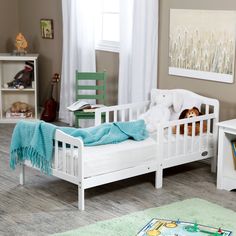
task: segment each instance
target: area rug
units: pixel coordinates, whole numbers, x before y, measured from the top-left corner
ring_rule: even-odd
[[[230,230],[234,232],[233,234],[236,235],[236,212],[229,209],[224,208],[220,206],[201,199],[194,198],[155,208],[153,208],[138,212],[110,220],[103,221],[60,234],[55,234],[55,236],[88,236],[92,235],[101,236],[133,236],[137,234],[141,228],[153,218],[170,219],[176,220],[179,219],[182,221],[194,222],[215,227],[220,227],[224,229]]]

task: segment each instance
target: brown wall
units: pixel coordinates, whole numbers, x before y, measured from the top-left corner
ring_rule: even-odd
[[[17,34],[19,29],[18,4],[18,0],[0,0],[0,52],[5,52],[12,51],[14,47],[14,39]]]
[[[20,31],[24,34],[29,43],[28,51],[32,53],[37,53],[40,55],[39,60],[39,76],[38,80],[39,88],[39,101],[41,105],[48,97],[50,93],[50,82],[52,77],[54,73],[61,73],[62,42],[62,20],[61,1],[57,0],[19,0],[18,8],[19,12],[19,17],[20,21],[19,26]],[[54,39],[44,39],[41,37],[40,26],[40,19],[45,18],[53,19],[54,29]],[[55,89],[55,94],[58,98],[58,96]]]
[[[118,83],[119,63],[119,54],[117,53],[108,52],[104,51],[97,51],[96,54],[96,62],[97,66],[96,71],[101,71],[105,70],[107,73],[107,98],[106,105],[116,105],[118,101]]]
[[[220,119],[223,120],[232,118],[236,118],[236,83],[231,84],[208,81],[168,75],[168,46],[169,24],[169,12],[170,8],[183,9],[198,9],[221,10],[236,10],[236,1],[232,0],[207,0],[209,1],[201,0],[160,0],[160,20],[159,43],[159,77],[158,83],[160,88],[181,88],[188,89],[200,94],[211,97],[216,98],[220,100]]]

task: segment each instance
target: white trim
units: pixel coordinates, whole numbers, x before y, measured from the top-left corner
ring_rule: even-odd
[[[113,41],[99,40],[96,44],[95,49],[97,50],[106,51],[115,52],[119,53],[120,51],[120,43],[118,42]]]
[[[228,74],[224,74],[212,72],[201,71],[186,69],[179,68],[173,67],[169,67],[169,74],[172,75],[184,76],[185,77],[196,78],[204,80],[209,80],[213,81],[229,83],[233,83],[233,75]]]

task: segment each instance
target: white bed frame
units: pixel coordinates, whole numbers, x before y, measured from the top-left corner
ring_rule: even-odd
[[[75,184],[78,185],[78,207],[80,210],[84,210],[84,193],[85,189],[120,180],[148,173],[155,172],[155,188],[162,188],[163,178],[163,170],[167,168],[195,161],[206,159],[210,157],[212,158],[211,164],[212,168],[212,171],[216,171],[217,142],[218,130],[216,124],[218,122],[219,112],[219,104],[218,100],[207,98],[186,90],[172,90],[177,91],[189,96],[201,99],[203,102],[202,108],[204,111],[204,115],[194,118],[171,121],[159,124],[157,135],[157,148],[156,159],[134,167],[112,172],[84,178],[84,162],[83,153],[85,148],[83,142],[79,139],[70,136],[59,130],[56,130],[55,137],[54,161],[52,171],[52,175]],[[146,102],[136,103],[124,105],[120,105],[96,109],[95,116],[95,125],[98,125],[102,123],[102,114],[106,114],[105,122],[128,121],[135,120],[139,115],[147,110],[150,102]],[[199,139],[200,139],[197,151],[193,147],[194,143],[193,141],[189,152],[186,147],[187,139],[190,139],[187,135],[187,125],[192,122],[192,140],[194,140],[196,122],[200,122],[200,130]],[[176,128],[176,149],[175,154],[170,155],[169,151],[167,152],[167,156],[164,156],[164,133],[167,138],[168,151],[169,149],[169,145],[174,145],[171,142],[172,129],[175,125]],[[203,122],[207,121],[207,141],[210,134],[213,135],[213,147],[207,144],[207,147],[203,148],[201,144],[201,140],[203,136]],[[71,156],[76,150],[78,157],[78,176],[74,172],[74,163],[75,159],[71,158],[69,167],[67,167],[66,154],[68,151],[67,143],[70,145]],[[183,146],[183,150],[179,155],[177,141],[180,137],[180,125],[184,125]],[[58,157],[59,149],[58,142],[61,142],[63,155],[63,166],[59,169]],[[20,184],[24,185],[25,176],[24,163],[21,165]],[[127,153],[127,159],[129,154]]]

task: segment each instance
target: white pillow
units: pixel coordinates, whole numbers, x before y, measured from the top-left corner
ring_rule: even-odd
[[[178,120],[180,115],[182,111],[186,109],[190,109],[194,107],[196,107],[200,110],[202,102],[201,100],[193,97],[190,97],[186,98],[188,97],[184,98],[183,104],[180,112],[175,112],[172,107],[171,110],[171,115],[170,120]]]

